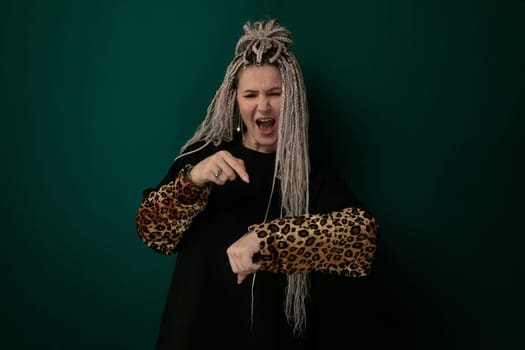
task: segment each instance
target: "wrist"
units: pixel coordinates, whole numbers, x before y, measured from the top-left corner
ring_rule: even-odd
[[[201,184],[197,182],[193,179],[191,175],[191,171],[193,170],[193,165],[189,164],[185,166],[185,179],[188,185],[192,188],[197,190],[201,190],[204,188],[205,184]]]

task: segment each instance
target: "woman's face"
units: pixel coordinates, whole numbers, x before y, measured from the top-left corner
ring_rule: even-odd
[[[265,65],[261,66],[250,66],[241,70],[238,77],[237,94],[237,104],[243,121],[246,128],[246,132],[244,136],[244,144],[246,148],[265,153],[270,153],[276,150],[278,135],[278,128],[280,113],[282,85],[280,72],[278,68],[272,65]]]

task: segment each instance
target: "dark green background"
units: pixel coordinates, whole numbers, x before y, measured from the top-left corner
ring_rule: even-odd
[[[524,342],[523,186],[524,173],[523,134],[525,75],[524,67],[525,1],[509,1],[202,1],[9,1],[0,4],[0,93],[2,174],[1,313],[1,348],[12,349],[152,349],[175,257],[164,257],[144,247],[135,234],[134,217],[143,189],[159,182],[184,141],[192,134],[220,83],[244,21],[275,16],[295,34],[295,49],[308,84],[312,115],[312,140],[326,150],[360,197],[374,210],[383,230],[371,294],[378,299],[372,326],[386,344],[404,342],[416,348],[467,349],[524,349]]]

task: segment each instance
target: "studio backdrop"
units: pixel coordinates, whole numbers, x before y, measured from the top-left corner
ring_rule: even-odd
[[[0,98],[2,171],[1,322],[0,348],[9,349],[152,349],[176,256],[165,257],[143,246],[135,231],[135,216],[144,188],[158,184],[185,140],[192,135],[221,81],[245,21],[274,17],[292,31],[308,89],[311,117],[311,142],[329,156],[357,194],[377,216],[382,232],[370,292],[376,302],[371,310],[373,335],[387,345],[418,349],[524,349],[523,224],[523,132],[525,77],[525,2],[518,0],[496,1],[444,0],[298,1],[67,1],[7,0],[0,5]]]

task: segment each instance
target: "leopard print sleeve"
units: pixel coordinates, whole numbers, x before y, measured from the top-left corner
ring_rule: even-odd
[[[261,270],[288,274],[318,271],[354,277],[365,276],[370,272],[377,245],[378,233],[378,226],[375,219],[365,210],[358,208],[345,208],[345,209],[325,214],[309,214],[301,216],[276,219],[265,223],[249,226],[249,232],[255,232],[260,241],[261,250],[260,255]]]
[[[188,180],[186,175],[191,169],[191,165],[187,165],[179,172],[177,177],[172,181],[151,192],[144,200],[139,207],[136,216],[137,233],[145,244],[149,247],[165,255],[169,255],[174,253],[184,233],[189,227],[197,215],[206,207],[210,190],[210,186],[197,187]]]

